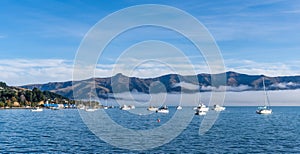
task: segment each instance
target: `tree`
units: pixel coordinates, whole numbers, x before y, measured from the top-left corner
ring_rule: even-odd
[[[11,107],[12,107],[12,105],[11,100],[6,100],[6,106]]]
[[[4,88],[8,88],[7,87],[6,83],[2,82],[0,82],[0,87]]]
[[[32,102],[33,100],[33,95],[31,94],[34,94],[30,91],[28,89],[25,93],[25,97],[27,101]]]
[[[5,105],[1,100],[0,105],[0,107],[4,107]]]
[[[18,101],[16,97],[12,97],[11,100],[13,103]]]

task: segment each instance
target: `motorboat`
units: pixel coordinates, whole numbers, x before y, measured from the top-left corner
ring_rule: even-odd
[[[124,104],[125,105],[123,105],[119,108],[122,110],[130,110],[131,108],[131,107]]]
[[[209,107],[205,107],[207,106],[203,104],[199,104],[198,106],[194,108],[194,110],[199,111],[208,112],[209,111]]]
[[[169,110],[167,106],[165,105],[161,107],[155,112],[160,113],[167,113],[165,114],[169,113]]]
[[[35,108],[31,109],[31,112],[42,112],[43,110],[43,108]]]

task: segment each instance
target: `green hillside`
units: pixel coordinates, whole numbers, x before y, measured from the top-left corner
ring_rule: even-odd
[[[15,107],[42,106],[45,102],[52,103],[67,103],[72,104],[75,102],[63,96],[47,91],[42,91],[37,88],[33,88],[32,90],[16,87],[7,86],[7,84],[3,82],[0,82],[0,107],[3,108],[3,107],[8,108]]]

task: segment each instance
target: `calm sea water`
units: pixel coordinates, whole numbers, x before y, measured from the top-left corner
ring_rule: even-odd
[[[170,142],[162,146],[146,151],[133,151],[121,149],[110,145],[99,139],[89,130],[80,117],[77,110],[59,110],[55,111],[49,110],[45,110],[42,112],[31,112],[28,110],[0,110],[0,153],[141,153],[139,152],[148,153],[244,153],[248,152],[269,153],[300,153],[300,107],[273,107],[273,114],[269,115],[261,115],[255,114],[256,107],[227,107],[226,111],[222,112],[214,125],[206,134],[199,136],[198,133],[200,124],[203,117],[195,116],[186,129],[176,138]],[[124,126],[133,129],[143,129],[146,127],[156,127],[165,123],[175,112],[175,108],[171,108],[171,113],[167,115],[159,114],[152,114],[143,118],[118,109],[111,109],[107,111],[115,121]],[[193,112],[191,108],[184,108],[181,112]],[[161,123],[157,123],[157,118],[161,119]]]

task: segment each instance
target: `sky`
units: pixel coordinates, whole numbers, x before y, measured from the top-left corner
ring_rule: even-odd
[[[215,1],[203,0],[177,1],[152,1],[142,0],[138,1],[128,0],[123,1],[69,0],[62,1],[48,0],[43,1],[35,0],[0,0],[0,7],[0,80],[12,85],[20,85],[72,80],[73,67],[78,48],[89,30],[97,23],[112,13],[131,6],[146,4],[160,4],[174,7],[186,12],[201,22],[208,30],[215,40],[223,57],[226,70],[249,74],[264,74],[270,76],[281,76],[300,75],[300,1],[284,0],[268,0],[264,1],[256,0],[231,0],[225,1],[219,0]],[[142,41],[151,40],[165,41],[182,50],[183,54],[191,61],[197,73],[205,73],[209,71],[203,57],[194,47],[189,44],[188,40],[172,30],[157,27],[145,26],[131,29],[116,37],[99,58],[95,72],[95,76],[102,77],[113,76],[112,70],[116,65],[118,58],[131,46]],[[128,75],[142,77],[153,77],[174,72],[170,67],[156,61],[148,61],[136,66],[135,70]],[[188,73],[183,66],[181,57],[170,57],[175,65],[182,66],[183,74]],[[143,53],[152,53],[151,49],[144,48]],[[121,24],[127,20],[121,20],[113,24]],[[165,51],[161,50],[161,58],[163,58]],[[126,62],[135,62],[132,59]]]

